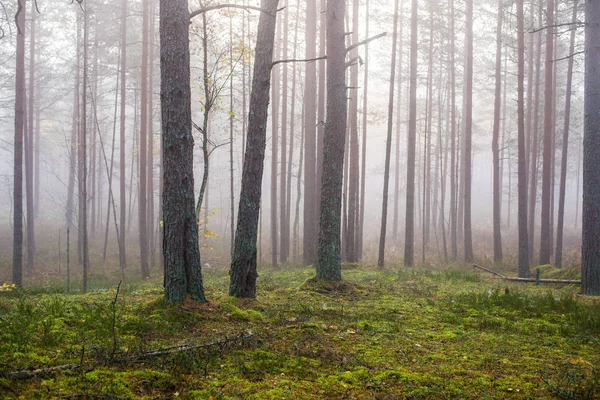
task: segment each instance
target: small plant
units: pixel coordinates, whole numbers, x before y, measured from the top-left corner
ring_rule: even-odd
[[[16,284],[7,284],[6,282],[1,286],[0,287],[0,292],[8,292],[12,291],[16,289]]]
[[[575,359],[561,364],[553,377],[549,377],[547,372],[542,373],[542,379],[549,391],[559,399],[570,400],[590,400],[595,398],[600,391],[600,371],[586,361],[579,359]]]

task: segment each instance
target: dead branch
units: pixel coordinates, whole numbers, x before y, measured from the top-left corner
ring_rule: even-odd
[[[585,22],[576,21],[578,22],[569,22],[556,24],[547,26],[543,26],[530,31],[528,32],[532,34],[550,28],[554,28],[568,26],[575,26],[576,28],[581,26],[585,26]]]
[[[29,379],[52,374],[67,370],[72,370],[80,368],[83,365],[79,364],[67,364],[58,366],[46,368],[41,368],[33,370],[23,370],[15,372],[8,374],[8,378],[12,380],[22,380]]]
[[[274,11],[268,10],[255,6],[245,6],[237,4],[219,4],[221,5],[208,6],[191,12],[189,16],[190,20],[195,17],[199,15],[207,12],[225,8],[233,8],[242,9],[247,11],[252,10],[263,12],[269,15],[273,16],[277,15],[275,14],[285,8],[280,8]]]
[[[272,63],[272,67],[277,66],[275,65],[283,63],[302,62],[310,62],[327,59],[327,56],[320,56],[320,57],[309,59],[295,59],[279,60],[275,61]]]
[[[472,264],[473,267],[483,270],[492,274],[504,280],[519,282],[549,283],[562,284],[581,284],[580,280],[551,279],[524,278],[516,277],[509,277],[489,269],[476,264]]]
[[[367,44],[372,41],[387,35],[387,32],[384,32],[377,35],[359,42],[353,44],[346,48],[346,53],[347,53],[356,48],[363,45]]]

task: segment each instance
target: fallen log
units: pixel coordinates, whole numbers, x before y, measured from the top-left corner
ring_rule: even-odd
[[[519,282],[547,283],[562,284],[576,284],[581,285],[581,280],[552,279],[530,278],[512,277],[506,276],[497,272],[482,266],[476,264],[472,264],[473,267],[483,270],[492,274],[504,280]]]

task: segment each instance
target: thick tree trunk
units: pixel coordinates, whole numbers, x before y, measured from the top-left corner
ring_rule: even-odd
[[[411,23],[411,39],[410,62],[410,94],[409,125],[407,139],[407,179],[406,202],[405,233],[405,239],[404,266],[412,266],[414,261],[414,255],[415,195],[415,168],[416,138],[416,103],[417,81],[417,55],[418,5],[417,0],[412,0]]]
[[[552,240],[551,242],[551,200],[552,170],[553,158],[552,156],[554,141],[553,106],[553,69],[554,40],[553,36],[554,12],[554,0],[547,0],[546,41],[545,70],[544,111],[544,129],[543,152],[542,183],[541,221],[540,238],[540,249],[539,264],[550,264]]]
[[[501,215],[501,196],[500,173],[500,155],[499,142],[500,120],[501,97],[502,81],[501,76],[502,44],[502,24],[503,0],[498,0],[498,8],[496,40],[496,55],[495,78],[495,93],[494,116],[492,145],[493,161],[493,225],[494,247],[494,261],[497,263],[502,261]]]
[[[392,46],[391,58],[389,91],[388,100],[388,111],[387,132],[385,156],[384,185],[383,189],[381,227],[379,244],[378,263],[378,267],[383,267],[385,260],[385,245],[387,229],[388,196],[389,188],[389,181],[391,157],[392,135],[393,129],[394,96],[395,84],[396,64],[397,42],[398,36],[399,0],[395,0]]]
[[[164,231],[163,247],[165,275],[164,280],[165,300],[169,303],[182,301],[188,295],[200,302],[206,302],[202,280],[200,255],[198,243],[198,226],[196,220],[194,200],[193,153],[193,139],[191,131],[191,100],[190,77],[189,28],[188,0],[160,0],[161,101],[162,117],[163,185],[163,211]]]
[[[518,63],[518,73],[517,71],[518,83],[517,93],[518,99],[517,103],[518,109],[518,212],[519,268],[519,277],[525,278],[529,276],[529,253],[527,226],[527,180],[526,167],[525,144],[524,97],[524,25],[523,0],[517,0],[517,25],[518,47],[517,51]]]
[[[345,11],[345,0],[327,0],[327,118],[324,136],[323,161],[323,172],[321,186],[321,198],[318,249],[317,279],[322,280],[337,281],[341,280],[341,244],[340,235],[343,173],[345,140],[347,117],[347,104],[345,64],[346,53],[344,21]]]
[[[561,158],[561,170],[560,181],[559,200],[556,249],[555,258],[555,263],[558,268],[562,267],[562,254],[563,240],[566,182],[568,155],[570,118],[571,102],[572,78],[574,62],[575,28],[571,31],[568,67],[566,88],[565,111],[563,131],[563,140]],[[577,12],[578,0],[574,0],[573,8],[572,21],[574,26],[577,21]]]
[[[270,84],[276,23],[275,11],[279,0],[261,0],[261,8],[272,11],[269,13],[261,12],[259,19],[252,90],[250,104],[246,152],[243,169],[241,191],[238,212],[236,234],[230,274],[231,278],[229,290],[229,294],[236,297],[252,298],[256,296],[257,262],[257,247],[256,247],[261,194],[261,184],[263,174]]]
[[[584,112],[585,116],[584,136],[583,183],[583,203],[582,214],[583,218],[582,241],[582,293],[589,295],[600,295],[600,234],[600,186],[600,82],[597,78],[600,74],[600,2],[596,0],[587,0],[585,7],[585,49],[586,53],[585,64]]]
[[[154,114],[154,74],[155,22],[155,15],[156,9],[154,0],[150,0],[150,7],[148,27],[149,31],[148,80],[148,124],[147,129],[148,133],[147,152],[147,220],[147,242],[149,247],[150,267],[152,268],[155,263],[155,251],[156,247],[155,236],[155,230],[158,224],[155,218],[154,197],[154,132],[153,128]]]

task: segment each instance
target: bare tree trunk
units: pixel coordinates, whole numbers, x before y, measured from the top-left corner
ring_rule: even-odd
[[[565,111],[563,133],[563,139],[561,159],[561,173],[560,180],[559,203],[558,214],[557,235],[555,259],[555,263],[558,268],[562,267],[562,257],[563,237],[564,219],[567,169],[570,119],[571,101],[572,81],[572,77],[574,61],[573,55],[575,42],[575,29],[571,30],[568,67],[566,88]],[[572,21],[574,26],[577,21],[577,11],[578,1],[574,0],[573,8]]]
[[[414,261],[414,234],[415,214],[414,210],[415,206],[415,168],[416,138],[416,103],[417,81],[417,57],[418,5],[417,0],[412,0],[411,23],[411,39],[410,62],[410,101],[408,138],[407,153],[407,179],[406,202],[405,237],[404,266],[412,266]]]
[[[125,157],[126,153],[126,124],[126,86],[127,52],[127,24],[128,0],[122,0],[121,5],[121,18],[120,47],[121,53],[120,78],[121,82],[120,93],[120,151],[119,160],[120,182],[120,222],[119,226],[121,227],[119,240],[122,251],[119,257],[120,267],[123,271],[126,266],[126,257],[125,234],[127,205],[126,198],[126,161]]]
[[[345,140],[347,117],[347,104],[345,64],[346,48],[344,41],[345,35],[344,23],[345,9],[345,0],[327,0],[327,119],[324,136],[323,161],[323,172],[321,186],[321,198],[318,249],[317,279],[322,280],[337,281],[341,280],[341,242],[340,238],[342,189]]]
[[[396,137],[395,160],[394,193],[394,206],[393,229],[393,239],[395,243],[398,238],[399,203],[400,199],[400,168],[401,136],[402,114],[402,85],[403,81],[402,77],[403,69],[403,42],[404,8],[401,4],[399,19],[400,19],[399,36],[400,40],[399,45],[397,90],[398,92],[396,119]]]
[[[357,230],[357,261],[363,260],[364,227],[366,180],[367,137],[368,125],[368,99],[369,65],[369,46],[367,42],[365,46],[364,57],[364,81],[362,118],[362,146],[360,182],[359,213],[359,218]],[[369,2],[365,3],[365,38],[369,38]],[[400,58],[402,57],[400,52]]]
[[[35,92],[35,59],[36,25],[35,2],[32,1],[31,9],[30,38],[29,80],[29,91],[27,117],[28,115],[27,128],[24,133],[25,137],[25,155],[26,177],[26,183],[27,227],[27,267],[29,271],[33,271],[36,248],[35,238],[34,185],[34,116],[35,112],[34,107],[34,100],[37,95]]]
[[[304,116],[305,120],[305,141],[304,145],[305,157],[305,178],[303,238],[303,259],[305,264],[317,264],[317,234],[318,214],[316,201],[318,190],[316,163],[316,149],[317,143],[315,122],[316,114],[316,104],[317,79],[315,63],[306,63],[305,76],[304,98],[305,108]],[[306,27],[305,31],[306,59],[316,58],[316,25],[317,15],[316,0],[306,0]]]
[[[165,302],[170,303],[183,301],[187,295],[200,302],[206,302],[202,279],[200,254],[198,244],[198,229],[194,204],[193,145],[191,111],[189,32],[189,13],[187,0],[160,0],[161,86],[162,133],[162,149],[164,158],[163,193],[164,240],[163,241]]]
[[[577,172],[576,187],[577,185],[576,194],[576,202],[575,225],[575,229],[579,228],[578,227],[579,221],[579,207],[581,200],[580,195],[581,181],[580,183],[581,174],[582,152],[582,147],[584,143],[580,142],[579,146],[577,166]]]
[[[271,142],[271,179],[270,192],[271,236],[271,263],[274,267],[278,265],[278,242],[279,238],[278,231],[278,222],[277,218],[278,214],[277,182],[278,168],[278,150],[279,120],[281,93],[280,91],[281,83],[281,70],[282,64],[277,64],[272,69],[271,97],[272,101],[271,116],[271,127],[272,131]],[[280,59],[282,46],[282,27],[280,22],[277,27],[274,54],[274,58]]]
[[[456,100],[455,55],[455,21],[454,0],[449,0],[450,18],[450,49],[449,66],[450,72],[451,108],[450,137],[451,152],[450,161],[450,234],[451,240],[452,258],[456,259],[458,255],[457,234],[457,185],[456,178],[457,174],[456,145]]]
[[[523,0],[517,0],[517,7],[518,65],[518,70],[517,74],[518,78],[518,149],[518,220],[519,232],[518,236],[519,242],[519,277],[529,277],[529,265],[527,223],[527,183],[526,168],[525,145],[524,96],[524,28]]]
[[[583,218],[582,241],[582,293],[589,295],[600,295],[600,237],[598,233],[600,229],[600,186],[600,131],[600,90],[598,78],[600,71],[600,2],[588,0],[585,4],[585,19],[586,23],[585,32],[585,76],[584,103],[585,125],[584,129],[583,192],[583,203],[582,214]]]
[[[551,248],[550,219],[552,216],[550,212],[551,204],[552,166],[552,154],[554,130],[552,114],[553,114],[553,56],[554,52],[553,48],[554,40],[553,36],[554,12],[554,0],[547,0],[546,43],[545,70],[544,111],[544,135],[543,146],[542,191],[540,243],[540,249],[539,264],[550,264]]]
[[[149,32],[148,81],[148,124],[147,129],[148,133],[147,152],[147,215],[146,219],[147,223],[147,242],[149,247],[150,265],[151,269],[155,264],[155,253],[156,245],[154,232],[157,226],[155,218],[154,197],[154,131],[153,127],[154,115],[154,67],[155,55],[154,51],[155,43],[155,20],[156,4],[154,0],[150,0],[149,20],[148,25]]]
[[[274,14],[278,4],[278,0],[261,0],[261,8],[272,11],[269,13],[262,12],[259,18],[252,91],[251,96],[245,161],[243,166],[242,185],[238,211],[236,235],[230,273],[231,278],[229,292],[231,296],[239,297],[252,298],[256,296],[256,280],[258,276],[256,269],[257,250],[256,245],[261,193],[261,184],[264,166],[264,158],[266,143],[266,131],[270,84],[276,23],[276,18]]]
[[[80,177],[81,191],[81,196],[79,200],[81,212],[80,218],[82,222],[81,224],[82,250],[82,265],[83,269],[82,290],[86,293],[88,286],[89,254],[88,243],[88,226],[87,203],[88,196],[87,193],[87,178],[88,174],[87,157],[87,95],[88,75],[87,71],[88,67],[89,25],[89,3],[84,8],[84,35],[83,44],[84,48],[83,61],[83,80],[82,84],[83,88],[82,99],[82,119],[81,142],[82,164],[82,176]]]
[[[281,152],[280,192],[280,262],[283,263],[287,262],[289,255],[289,225],[287,225],[286,213],[287,205],[287,154],[287,146],[288,94],[288,68],[287,63],[281,65],[282,70],[282,91],[281,96],[282,102],[281,119]],[[288,1],[286,0],[285,5],[283,27],[283,58],[284,60],[288,58],[288,48],[289,12]]]
[[[378,259],[378,266],[383,267],[385,260],[385,244],[387,229],[388,195],[389,187],[389,182],[391,155],[392,138],[393,128],[394,96],[395,84],[397,42],[398,38],[399,0],[395,1],[391,60],[388,105],[388,111],[387,132],[385,156],[384,187],[383,186],[382,209],[381,226]]]
[[[472,114],[473,72],[473,0],[467,0],[466,27],[466,41],[465,45],[466,51],[466,78],[465,91],[466,95],[465,136],[465,157],[463,165],[465,173],[464,210],[464,232],[465,254],[465,262],[473,262],[471,215],[472,157]]]
[[[15,90],[15,122],[14,145],[14,178],[13,199],[14,203],[13,216],[13,266],[12,275],[13,283],[19,287],[23,286],[22,276],[23,268],[23,261],[22,257],[23,249],[23,160],[23,145],[25,114],[25,28],[26,0],[20,0],[19,4],[21,8],[16,22],[19,28],[19,32],[17,36],[16,63]]]
[[[502,44],[502,26],[503,0],[498,0],[498,8],[496,40],[496,55],[495,78],[495,93],[494,116],[492,145],[493,161],[493,222],[494,244],[494,263],[502,262],[501,212],[501,196],[500,173],[500,154],[499,143],[501,96],[502,82],[501,76]]]

